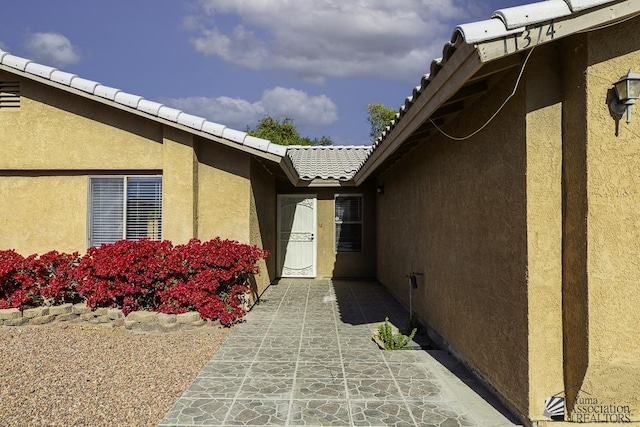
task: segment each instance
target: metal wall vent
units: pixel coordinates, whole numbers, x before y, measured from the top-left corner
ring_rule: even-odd
[[[6,82],[0,81],[0,109],[7,109],[11,108],[14,109],[20,107],[20,82]]]

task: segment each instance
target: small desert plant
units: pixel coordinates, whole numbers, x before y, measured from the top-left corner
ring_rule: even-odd
[[[415,327],[408,336],[398,332],[394,334],[393,328],[387,316],[383,324],[379,325],[376,337],[382,344],[382,345],[385,350],[399,350],[412,349],[406,345],[414,338],[417,331]]]

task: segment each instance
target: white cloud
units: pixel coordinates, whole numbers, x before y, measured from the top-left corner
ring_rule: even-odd
[[[300,126],[317,127],[329,125],[338,120],[337,107],[330,98],[324,95],[316,96],[310,96],[305,92],[300,90],[277,87],[273,89],[265,91],[260,103],[263,107],[267,114],[278,117],[289,117],[293,119],[294,123]]]
[[[25,46],[32,58],[47,65],[62,67],[78,63],[81,59],[75,48],[67,37],[56,33],[34,33],[29,36],[25,42]]]
[[[188,16],[189,28],[198,33],[191,41],[195,49],[206,55],[216,56],[234,64],[254,69],[288,69],[310,81],[321,82],[330,77],[379,76],[399,80],[414,80],[428,69],[431,59],[441,56],[443,43],[450,34],[453,21],[465,21],[470,13],[455,0],[364,0],[354,1],[332,0],[274,0],[270,1],[258,0],[198,0],[202,13],[200,17]],[[229,29],[222,26],[227,22],[236,22]],[[193,22],[199,20],[198,26]]]
[[[261,117],[266,114],[260,105],[243,99],[224,97],[213,98],[201,97],[188,97],[184,98],[163,98],[158,100],[167,105],[184,111],[193,114],[204,117],[211,121],[229,126],[236,129],[244,130],[246,126],[255,122]]]
[[[320,127],[332,124],[338,119],[337,107],[333,101],[325,95],[311,96],[305,92],[297,89],[278,87],[264,91],[261,100],[253,102],[244,99],[224,97],[212,98],[201,97],[171,98],[160,99],[159,101],[192,114],[196,114],[218,123],[224,124],[233,128],[243,130],[248,126],[253,127],[263,116],[268,115],[281,118],[288,117],[299,127]]]

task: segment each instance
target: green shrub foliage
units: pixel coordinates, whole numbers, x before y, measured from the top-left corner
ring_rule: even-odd
[[[401,350],[410,349],[407,345],[414,337],[417,331],[417,327],[413,329],[410,335],[406,336],[399,332],[394,334],[392,325],[389,322],[388,316],[386,317],[384,322],[378,328],[378,337],[384,345],[384,349],[389,350]]]

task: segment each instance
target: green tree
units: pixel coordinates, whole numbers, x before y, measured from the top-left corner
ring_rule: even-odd
[[[371,103],[366,106],[368,113],[367,118],[367,122],[370,126],[370,136],[373,142],[378,138],[395,117],[396,111],[381,103]]]
[[[326,136],[319,138],[301,137],[291,118],[286,117],[282,119],[266,115],[259,122],[254,129],[247,126],[247,133],[252,136],[269,140],[274,143],[281,145],[332,145],[331,139]]]
[[[321,136],[323,137],[310,139],[309,137],[301,137],[300,140],[299,145],[325,146],[328,146],[333,144],[332,140],[329,137],[325,136]]]

